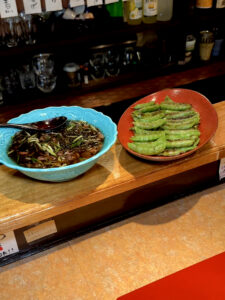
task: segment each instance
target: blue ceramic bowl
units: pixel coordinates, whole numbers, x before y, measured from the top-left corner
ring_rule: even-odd
[[[71,165],[63,167],[43,169],[39,168],[28,168],[20,166],[10,158],[8,157],[7,152],[8,148],[11,143],[12,138],[19,129],[7,128],[0,128],[0,162],[10,168],[15,169],[30,177],[43,181],[60,182],[70,180],[84,173],[91,168],[104,153],[106,153],[115,142],[117,137],[117,126],[110,118],[102,113],[90,108],[84,108],[76,106],[63,106],[61,107],[49,107],[42,109],[33,110],[28,113],[23,114],[18,117],[12,119],[7,123],[29,123],[48,119],[59,116],[65,116],[70,120],[83,120],[97,127],[103,134],[105,138],[102,150],[92,157],[84,161]]]

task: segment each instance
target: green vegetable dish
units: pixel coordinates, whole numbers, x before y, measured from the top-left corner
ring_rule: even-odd
[[[163,102],[157,104],[153,101],[136,105],[132,114],[133,122],[133,127],[130,129],[135,133],[131,138],[132,142],[128,143],[128,147],[135,152],[145,155],[158,156],[175,156],[186,152],[195,149],[199,143],[200,139],[200,133],[198,126],[200,123],[200,116],[198,112],[194,110],[191,104],[181,103],[174,102],[169,96],[166,96]]]
[[[49,132],[40,132],[33,134],[27,131],[23,130],[15,134],[12,140],[12,142],[8,150],[8,155],[21,166],[32,168],[46,168],[61,167],[80,162],[93,156],[101,150],[104,141],[104,137],[100,130],[92,125],[84,121],[68,121],[65,126],[57,131]]]

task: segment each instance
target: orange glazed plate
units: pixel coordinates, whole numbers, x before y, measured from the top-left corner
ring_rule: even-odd
[[[118,124],[118,137],[120,142],[125,149],[132,154],[139,157],[147,160],[156,161],[170,161],[182,158],[187,156],[191,154],[197,150],[203,147],[212,138],[216,131],[218,126],[218,117],[216,112],[213,106],[209,100],[203,95],[195,91],[187,89],[176,88],[174,89],[165,89],[155,93],[149,95],[137,101],[130,106],[126,110],[121,117]],[[134,111],[134,107],[138,104],[147,102],[154,101],[159,104],[164,100],[167,95],[174,101],[180,103],[186,103],[191,104],[193,108],[200,114],[200,122],[199,126],[200,134],[200,141],[197,147],[194,149],[176,156],[171,156],[166,157],[162,156],[153,156],[140,154],[135,152],[128,148],[128,142],[132,142],[130,139],[134,134],[130,128],[133,127],[133,123],[132,112]]]

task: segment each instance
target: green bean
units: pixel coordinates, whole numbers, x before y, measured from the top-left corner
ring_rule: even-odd
[[[166,131],[162,130],[154,130],[142,129],[136,126],[132,127],[131,130],[132,130],[136,133],[135,134],[143,135],[147,134],[148,135],[158,133],[163,133]]]
[[[165,136],[165,135],[164,131],[163,133],[158,133],[156,132],[155,134],[145,135],[135,135],[131,137],[131,140],[135,142],[144,142],[153,141],[158,139],[163,136]]]
[[[186,147],[177,148],[171,149],[166,149],[161,153],[159,154],[162,156],[173,156],[178,155],[182,153],[184,153],[188,151],[192,150],[196,148],[200,140],[199,137],[192,146]]]
[[[163,103],[163,102],[160,104],[160,108],[164,110],[180,111],[183,111],[191,108],[191,105],[190,104],[178,103]]]
[[[190,123],[194,121],[196,121],[198,123],[200,121],[200,117],[198,113],[197,112],[194,116],[182,119],[183,120],[179,119],[173,119],[167,120],[167,124],[174,124],[178,123],[176,124],[180,123],[184,124],[186,123]]]
[[[197,147],[198,143],[199,145],[200,139],[201,138],[197,138],[194,143],[193,146],[196,147]]]
[[[137,116],[143,113],[149,112],[153,112],[158,110],[160,109],[160,105],[159,104],[156,104],[152,105],[148,105],[147,107],[147,105],[144,107],[137,110],[135,110],[133,111],[133,115],[136,115]]]
[[[186,152],[194,149],[195,147],[193,146],[189,146],[191,147],[185,147],[173,149],[170,149],[166,150],[159,154],[161,156],[175,156]]]
[[[175,148],[188,147],[193,145],[195,140],[191,139],[184,139],[182,140],[170,141],[166,141],[166,146],[167,150],[169,148]]]
[[[166,118],[169,119],[179,119],[187,117],[190,117],[196,115],[196,114],[197,113],[192,110],[185,110],[187,111],[182,111],[178,112],[170,111],[173,113],[166,114]]]
[[[157,142],[145,143],[128,143],[128,147],[132,150],[138,153],[146,155],[157,155],[165,150],[166,144],[165,138],[161,138],[156,141]]]
[[[166,103],[177,103],[175,102],[168,96],[166,96],[163,102]]]
[[[160,106],[157,104],[151,106],[147,106],[139,110],[141,113],[150,112],[156,111],[160,109]]]
[[[132,117],[138,119],[142,119],[156,117],[156,116],[161,115],[163,114],[165,117],[165,113],[163,111],[157,110],[156,111],[150,112],[148,112],[142,113],[138,111],[134,111],[132,114]]]
[[[144,122],[136,121],[134,122],[134,126],[136,126],[142,129],[155,129],[159,127],[160,127],[166,123],[166,119],[160,119],[150,122]]]
[[[191,104],[181,103],[174,102],[169,96],[166,96],[164,100],[161,104],[157,104],[153,101],[139,104],[135,106],[132,115],[134,121],[131,130],[133,130],[135,134],[131,138],[132,143],[128,143],[129,148],[138,153],[148,155],[154,155],[171,156],[180,154],[195,148],[199,142],[200,131],[198,129],[198,125],[200,122],[200,114],[192,108]]]
[[[194,136],[200,136],[200,131],[197,129],[189,129],[185,130],[165,130],[166,135],[172,134],[173,135],[179,135]]]
[[[148,117],[142,116],[144,117],[140,118],[133,117],[135,121],[146,122],[150,122],[156,120],[161,119],[165,117],[165,113],[161,112],[157,114],[156,114],[153,116]]]
[[[168,130],[171,129],[176,129],[179,130],[177,129],[181,130],[179,129],[185,130],[183,129],[188,129],[192,128],[195,124],[198,124],[198,121],[192,121],[194,122],[184,123],[185,124],[179,123],[171,123],[163,125],[163,128]]]
[[[197,138],[197,136],[189,135],[184,135],[186,134],[180,135],[170,134],[166,134],[166,140],[173,141],[183,139],[191,139],[196,140]]]
[[[133,108],[137,110],[145,107],[148,106],[154,105],[156,103],[153,101],[149,101],[149,102],[137,104],[137,105]]]

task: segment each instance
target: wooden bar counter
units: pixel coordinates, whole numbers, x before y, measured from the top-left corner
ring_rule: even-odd
[[[207,181],[216,180],[220,159],[225,157],[225,102],[221,102],[214,105],[218,115],[219,125],[215,135],[210,142],[201,149],[184,159],[171,162],[163,163],[144,161],[134,157],[125,151],[118,141],[98,162],[93,168],[83,175],[69,182],[57,183],[49,183],[37,181],[4,166],[0,166],[0,233],[14,231],[20,249],[27,249],[33,245],[24,238],[24,231],[43,222],[53,220],[56,224],[57,232],[48,236],[52,241],[64,236],[69,232],[78,234],[84,230],[91,227],[117,218],[122,215],[147,206],[151,202],[160,200],[168,195],[168,197],[180,192],[185,193],[190,191],[191,183],[203,184],[208,173]],[[178,182],[185,173],[184,179],[187,184]],[[40,246],[43,242],[43,238],[38,241]]]

